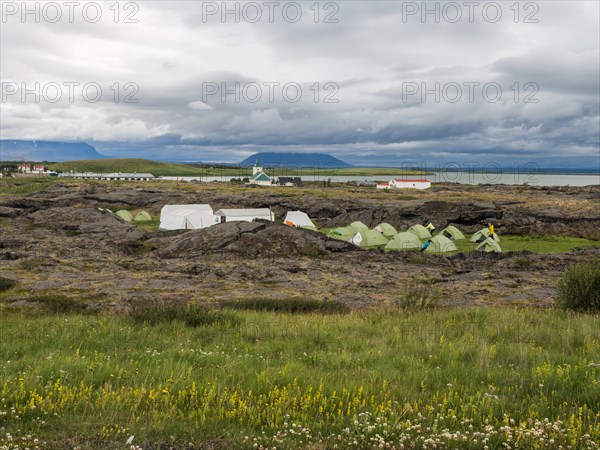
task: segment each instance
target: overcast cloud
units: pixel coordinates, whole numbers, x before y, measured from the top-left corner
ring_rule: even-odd
[[[278,2],[270,24],[268,4],[257,2],[264,16],[253,24],[256,8],[239,3],[240,15],[207,15],[222,2],[120,2],[117,24],[109,3],[99,3],[102,19],[90,24],[91,6],[83,16],[84,1],[75,9],[72,24],[65,3],[55,1],[64,16],[53,24],[54,9],[40,2],[39,24],[34,13],[23,17],[20,2],[2,2],[0,76],[2,83],[1,135],[3,139],[74,140],[90,142],[102,153],[111,156],[137,156],[176,161],[238,161],[257,151],[327,152],[357,165],[399,165],[409,162],[495,162],[505,166],[531,161],[546,167],[592,167],[600,164],[600,14],[598,1],[520,2],[516,9],[511,2],[480,2],[472,11],[463,3],[360,1],[318,2],[319,23],[315,23],[315,2],[302,2],[302,16],[296,24],[291,22],[297,12],[293,2]],[[94,103],[81,99],[81,85],[92,82],[102,87],[102,96]],[[232,94],[225,97],[206,89],[220,89],[224,84],[230,88],[248,86],[238,100]],[[40,102],[31,94],[24,98],[14,87],[34,89],[40,82]],[[421,18],[422,7],[440,8],[439,24],[433,14]],[[53,104],[54,92],[51,83],[61,85],[62,98]],[[71,102],[64,82],[78,82]],[[300,100],[293,102],[298,85],[303,90]],[[455,4],[460,7],[463,16],[457,21]],[[137,23],[123,23],[130,13]],[[503,17],[492,22],[498,10]],[[423,98],[422,87],[431,91]],[[258,99],[256,85],[263,90]],[[292,83],[284,94],[282,86]]]

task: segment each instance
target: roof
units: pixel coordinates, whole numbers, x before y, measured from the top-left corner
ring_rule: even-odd
[[[253,209],[220,209],[214,213],[216,214],[214,215],[235,217],[246,216],[259,216],[266,215],[271,216],[272,212],[267,208],[257,208]]]
[[[430,182],[430,180],[424,179],[395,179],[392,181],[397,182]]]
[[[257,173],[253,175],[250,179],[250,181],[271,181],[271,179],[268,175],[263,172],[257,172]]]
[[[102,173],[82,172],[84,173],[76,172],[71,173],[63,173],[62,176],[65,177],[77,177],[100,178],[154,178],[154,175],[150,173],[135,172],[131,173],[123,173],[119,172],[113,173]]]

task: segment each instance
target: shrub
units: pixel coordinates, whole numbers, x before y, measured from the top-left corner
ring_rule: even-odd
[[[287,299],[258,299],[239,301],[230,301],[222,302],[221,305],[232,309],[242,310],[263,311],[291,313],[309,313],[332,314],[338,314],[350,312],[348,306],[341,302],[334,300],[326,301],[298,298],[289,298]]]
[[[559,301],[559,305],[565,309],[588,312],[595,312],[600,311],[600,259],[596,259],[590,262],[582,262],[570,267],[559,281],[558,285]]]
[[[15,286],[18,283],[15,281],[7,278],[1,277],[0,278],[0,292],[3,292],[8,290]]]
[[[417,277],[409,280],[402,296],[398,299],[397,304],[400,308],[405,309],[430,310],[438,306],[441,296],[441,292],[439,288],[435,286],[433,280],[421,277]]]
[[[40,303],[44,305],[45,308],[48,312],[60,314],[82,312],[84,308],[84,304],[72,298],[61,295],[53,294],[48,294],[46,295],[40,295],[27,298],[28,302]]]
[[[134,307],[130,313],[130,316],[135,322],[156,325],[162,323],[169,323],[175,321],[183,323],[188,326],[193,327],[207,326],[215,324],[222,324],[237,325],[240,321],[234,314],[227,314],[212,308],[202,305],[190,303],[184,305],[172,302],[159,302],[153,304]]]

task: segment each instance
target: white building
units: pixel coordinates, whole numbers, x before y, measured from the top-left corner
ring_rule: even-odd
[[[401,189],[405,188],[418,189],[426,189],[431,188],[431,182],[426,179],[394,179],[386,183],[380,183],[376,185],[377,189]]]
[[[274,213],[268,208],[261,208],[257,209],[219,209],[214,215],[215,223],[221,223],[237,221],[244,221],[251,222],[256,219],[261,219],[270,221],[274,221]]]
[[[249,184],[265,186],[272,186],[273,181],[264,171],[257,158],[255,165],[253,167],[253,175],[249,180]]]

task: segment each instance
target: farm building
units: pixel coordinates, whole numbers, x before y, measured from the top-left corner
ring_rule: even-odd
[[[129,180],[140,181],[147,181],[151,180],[155,178],[153,174],[149,173],[136,173],[138,172],[127,173],[115,172],[111,173],[75,172],[74,171],[70,172],[61,174],[61,177],[77,179],[84,179],[107,180],[113,181],[118,180],[125,181]]]
[[[214,219],[216,223],[222,223],[236,221],[244,221],[251,222],[256,219],[268,220],[269,221],[274,221],[274,213],[268,208],[261,208],[257,209],[220,209],[214,214],[215,218]]]
[[[212,209],[209,205],[203,204],[191,204],[187,205],[166,205],[161,209],[159,230],[166,230],[197,229],[210,227],[215,224],[215,217]]]
[[[384,183],[377,184],[377,189],[400,189],[404,188],[419,189],[426,189],[431,188],[431,182],[426,179],[393,179],[388,182]]]

